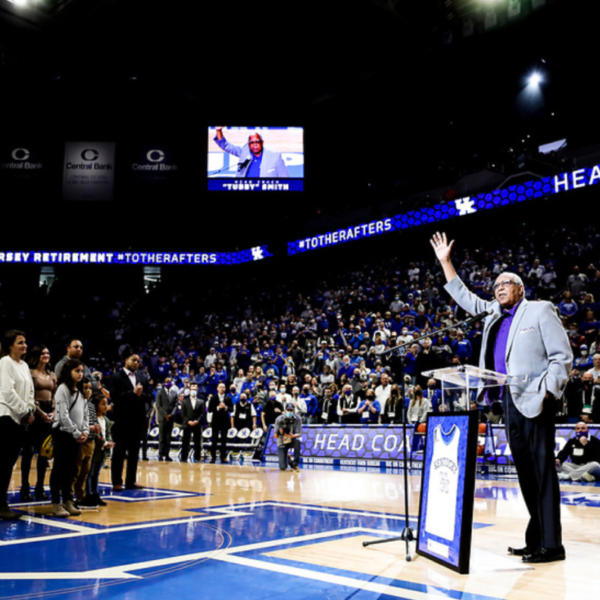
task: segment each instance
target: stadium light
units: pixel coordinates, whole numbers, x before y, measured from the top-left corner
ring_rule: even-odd
[[[540,73],[538,72],[534,72],[529,76],[528,80],[528,84],[532,86],[539,86],[543,79]]]

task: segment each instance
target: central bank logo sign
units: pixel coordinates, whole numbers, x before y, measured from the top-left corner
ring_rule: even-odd
[[[29,150],[24,148],[17,148],[12,151],[11,155],[14,161],[25,161],[29,158],[30,154]]]
[[[0,170],[5,173],[13,172],[18,174],[19,177],[27,176],[33,172],[43,170],[43,165],[35,156],[29,147],[18,146],[1,153],[3,159],[0,163]]]
[[[147,160],[152,163],[164,162],[165,158],[165,153],[161,150],[156,149],[154,150],[150,150],[146,155]]]
[[[66,142],[65,147],[65,155],[63,169],[63,200],[70,200],[108,201],[113,199],[114,185],[115,153],[115,144],[111,142]]]
[[[91,149],[86,149],[82,151],[81,156],[82,160],[86,161],[87,162],[92,162],[98,160],[99,156],[99,154],[97,150],[93,148],[89,148]]]
[[[131,171],[135,173],[141,179],[154,182],[163,181],[171,174],[179,171],[179,166],[174,159],[173,161],[172,152],[167,148],[161,145],[145,146],[134,154],[137,158],[131,163]]]

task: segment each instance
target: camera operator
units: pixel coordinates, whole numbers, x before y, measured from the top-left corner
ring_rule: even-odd
[[[302,420],[299,416],[295,414],[295,405],[292,403],[287,403],[285,407],[285,413],[278,417],[275,422],[274,427],[275,438],[277,439],[279,463],[279,467],[282,471],[286,470],[288,462],[295,473],[299,473],[299,463],[301,447],[300,438],[302,434]],[[287,455],[291,447],[293,450],[293,459]]]

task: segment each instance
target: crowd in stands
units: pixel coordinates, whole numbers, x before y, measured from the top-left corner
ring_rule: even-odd
[[[16,310],[2,297],[2,316],[35,333],[36,340],[53,339],[53,350],[71,343],[75,334],[96,348],[86,359],[86,377],[93,383],[96,402],[106,396],[110,380],[123,366],[122,359],[134,354],[140,357],[139,371],[147,377],[154,396],[162,390],[175,401],[174,414],[193,388],[201,400],[215,394],[220,383],[232,400],[231,425],[235,425],[236,405],[250,406],[248,426],[268,428],[287,403],[293,403],[304,424],[399,423],[406,407],[408,422],[417,425],[433,410],[479,410],[482,418],[501,424],[503,417],[500,402],[485,406],[455,391],[440,392],[438,383],[423,373],[452,365],[477,364],[481,342],[481,322],[464,331],[453,326],[465,316],[444,291],[441,270],[431,255],[424,259],[409,261],[398,255],[375,263],[366,260],[313,281],[303,280],[301,284],[248,287],[208,288],[199,295],[159,285],[147,294],[121,300],[116,292],[91,298],[84,307],[63,306],[59,291],[50,289],[38,292],[56,309],[56,319]],[[480,298],[493,300],[493,281],[503,271],[517,272],[523,280],[528,300],[547,299],[557,306],[576,358],[564,401],[557,409],[563,420],[599,421],[600,401],[594,402],[600,379],[600,262],[597,257],[599,238],[590,226],[582,226],[574,233],[557,228],[504,243],[490,241],[486,247],[464,247],[455,251],[458,275]],[[404,382],[398,375],[396,355],[404,354]],[[58,329],[70,322],[66,335]],[[387,352],[401,343],[404,347],[396,352]]]

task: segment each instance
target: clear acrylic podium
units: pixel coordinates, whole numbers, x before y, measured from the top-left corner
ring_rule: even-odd
[[[496,372],[488,369],[484,369],[470,365],[462,365],[457,367],[450,367],[423,372],[422,375],[440,381],[442,385],[441,404],[444,408],[441,410],[446,410],[446,389],[449,385],[453,390],[460,389],[464,389],[467,403],[464,410],[469,410],[470,392],[474,389],[483,389],[502,386],[508,384],[514,384],[523,383],[523,380],[518,377]]]

